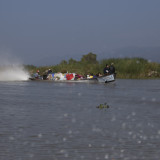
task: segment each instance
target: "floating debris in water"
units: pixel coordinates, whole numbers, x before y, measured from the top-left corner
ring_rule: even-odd
[[[104,109],[109,108],[109,104],[108,106],[107,103],[103,103],[105,104],[101,104],[97,106],[95,107],[97,108],[102,109],[106,108]]]

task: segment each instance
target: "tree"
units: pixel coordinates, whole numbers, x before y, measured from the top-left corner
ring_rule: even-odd
[[[94,64],[92,63],[98,63],[97,59],[96,61],[97,55],[92,53],[92,52],[88,53],[87,55],[83,55],[81,59],[81,62],[86,62]]]
[[[61,65],[67,65],[67,61],[66,60],[62,60],[60,64]]]
[[[77,61],[71,58],[70,58],[68,62],[69,64],[73,64],[77,63]]]

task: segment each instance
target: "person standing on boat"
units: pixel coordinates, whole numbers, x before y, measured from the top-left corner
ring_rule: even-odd
[[[109,73],[111,74],[115,74],[115,68],[113,63],[112,62],[109,68]]]
[[[110,68],[110,74],[113,74],[115,80],[116,77],[116,74],[114,65],[115,64],[111,63]]]
[[[108,64],[106,64],[106,66],[103,71],[104,74],[107,75],[110,73],[110,68]]]

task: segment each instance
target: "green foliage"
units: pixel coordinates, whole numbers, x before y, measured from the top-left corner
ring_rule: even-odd
[[[39,70],[41,75],[43,75],[46,70],[50,69],[54,72],[62,72],[62,73],[66,72],[73,73],[77,73],[83,75],[91,74],[91,73],[95,75],[100,72],[101,73],[103,73],[103,69],[107,63],[109,65],[113,62],[116,69],[117,77],[118,78],[160,78],[160,64],[158,63],[153,63],[149,62],[145,59],[141,58],[116,58],[104,59],[99,62],[96,59],[96,54],[90,53],[86,54],[88,55],[83,55],[80,61],[77,61],[73,59],[72,58],[68,60],[68,62],[65,60],[61,61],[61,63],[57,65],[53,66],[44,66],[38,67],[31,65],[24,66],[32,73],[37,71],[37,69]]]
[[[37,67],[33,65],[24,65],[24,68],[28,70],[36,69]]]
[[[63,65],[67,65],[67,61],[66,60],[62,60],[60,64]]]
[[[93,63],[91,64],[97,63],[97,59],[96,61],[97,55],[92,53],[92,52],[88,53],[87,55],[83,55],[81,59],[81,62],[88,63]]]
[[[29,71],[30,74],[34,73],[37,69],[37,67],[33,65],[24,65],[24,68]]]
[[[96,108],[103,109],[110,108],[109,104],[108,106],[107,103],[103,103],[105,104],[101,104],[97,106],[96,107]]]
[[[113,59],[105,59],[100,62],[101,71],[104,68],[105,64],[109,64],[114,63],[114,65],[116,69],[117,74],[117,78],[150,78],[160,77],[160,64],[156,63],[149,63],[146,59],[140,58],[115,58],[117,59],[111,58]],[[150,75],[149,76],[150,72],[154,72],[153,71],[155,72]]]
[[[68,64],[72,65],[77,63],[77,61],[71,58],[70,60],[69,58]]]

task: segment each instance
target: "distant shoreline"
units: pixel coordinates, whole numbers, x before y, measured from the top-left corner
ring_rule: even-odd
[[[117,73],[116,78],[125,79],[159,79],[160,77],[160,63],[153,62],[149,62],[148,60],[141,58],[116,58],[104,59],[100,61],[97,61],[96,56],[97,58],[97,55],[92,53],[88,53],[87,55],[83,55],[80,61],[77,61],[73,59],[72,58],[67,61],[66,60],[62,60],[60,64],[56,65],[42,66],[38,67],[33,65],[25,65],[25,67],[29,72],[31,74],[36,73],[37,70],[39,70],[41,76],[46,70],[50,69],[55,73],[59,72],[64,73],[75,73],[83,75],[91,74],[95,75],[99,73],[103,74],[103,70],[106,64],[109,64],[114,63],[115,68]]]

